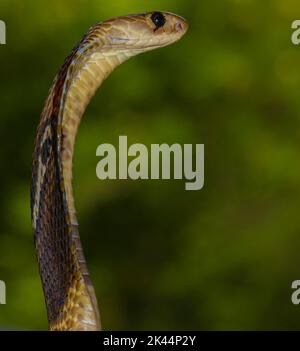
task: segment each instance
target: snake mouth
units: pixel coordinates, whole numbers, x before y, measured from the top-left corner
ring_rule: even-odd
[[[135,47],[131,45],[122,44],[118,45],[118,44],[106,45],[102,48],[114,50],[116,48],[121,51],[129,51],[133,53],[145,52],[146,51],[163,47],[169,45],[169,43],[165,43],[165,44],[156,45],[152,44],[140,46]]]
[[[161,47],[167,46],[171,43],[169,41],[163,42],[161,42],[157,44],[153,44],[149,43],[138,44],[139,40],[138,38],[132,38],[114,37],[109,35],[107,36],[108,40],[108,42],[103,46],[107,49],[108,48],[114,49],[116,48],[120,50],[129,50],[135,52],[140,51],[144,51],[148,49],[155,49]],[[175,25],[181,28],[176,30],[179,31],[186,32],[186,29],[182,27],[182,26],[179,22]],[[179,37],[174,38],[173,42],[178,41],[181,37],[182,36],[177,36]]]
[[[107,43],[106,45],[102,46],[107,49],[114,49],[116,48],[120,50],[129,50],[133,52],[140,51],[144,51],[148,49],[153,49],[165,46],[169,44],[169,43],[164,44],[166,45],[160,44],[148,44],[139,46],[135,46],[129,43],[133,42],[138,40],[136,39],[114,38],[113,38],[113,42]]]

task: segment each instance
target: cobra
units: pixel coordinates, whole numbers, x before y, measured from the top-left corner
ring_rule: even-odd
[[[91,98],[99,86],[117,66],[135,55],[174,43],[184,35],[188,28],[187,22],[183,18],[170,13],[151,12],[115,18],[97,24],[91,28],[67,58],[52,84],[42,112],[34,147],[32,168],[31,199],[32,224],[39,268],[45,299],[50,330],[102,330],[95,292],[87,268],[80,241],[72,188],[72,171],[73,153],[77,131],[84,112]]]

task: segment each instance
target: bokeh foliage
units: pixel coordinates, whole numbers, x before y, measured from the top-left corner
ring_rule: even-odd
[[[107,329],[239,329],[300,329],[300,307],[293,306],[290,300],[292,281],[300,278],[300,117],[300,48],[290,42],[292,21],[300,17],[299,0],[209,0],[113,1],[91,0],[0,0],[0,18],[7,23],[7,45],[0,47],[0,155],[1,165],[0,192],[0,279],[7,282],[7,305],[0,307],[0,328],[17,329],[47,329],[46,315],[34,251],[30,220],[29,195],[31,156],[37,123],[51,82],[61,64],[74,45],[93,23],[115,16],[155,9],[175,12],[187,18],[191,26],[188,34],[176,45],[137,57],[117,69],[96,95],[87,110],[79,132],[74,169],[74,188],[83,245],[101,308],[103,325]],[[183,181],[99,181],[95,176],[97,146],[105,141],[117,145],[118,135],[128,135],[129,143],[205,143],[205,188],[198,192],[185,192]]]

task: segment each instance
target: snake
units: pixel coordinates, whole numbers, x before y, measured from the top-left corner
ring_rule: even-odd
[[[51,86],[43,108],[37,130],[32,159],[31,186],[31,217],[36,253],[47,312],[49,331],[98,331],[102,328],[96,294],[89,274],[80,239],[72,186],[72,171],[74,147],[78,128],[86,107],[98,88],[116,67],[135,55],[166,46],[179,40],[187,32],[188,22],[180,16],[167,12],[154,11],[118,17],[98,23],[91,27],[65,60]]]

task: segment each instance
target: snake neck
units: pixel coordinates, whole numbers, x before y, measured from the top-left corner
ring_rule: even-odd
[[[72,174],[74,150],[77,132],[84,112],[91,99],[104,80],[107,78],[114,69],[128,58],[126,55],[108,52],[103,49],[100,52],[82,55],[81,50],[70,66],[65,80],[60,103],[60,113],[58,117],[58,156],[61,161],[63,185],[72,233],[72,240],[75,244],[76,250],[77,263],[82,276],[83,285],[82,290],[83,295],[88,295],[90,302],[85,304],[84,311],[77,311],[86,315],[82,320],[89,320],[88,329],[100,330],[100,326],[96,296],[90,279],[79,236],[77,219],[72,186]],[[86,328],[86,324],[82,323],[76,327],[81,330]],[[87,52],[89,48],[93,48],[94,43],[89,43]],[[93,310],[93,316],[90,315]]]
[[[84,112],[95,91],[114,69],[132,55],[119,53],[99,40],[99,35],[94,35],[98,28],[93,28],[82,40],[67,59],[54,81],[44,108],[38,130],[33,158],[31,197],[32,219],[40,273],[46,302],[50,330],[101,330],[99,314],[95,292],[89,276],[80,240],[72,187],[72,167],[75,142],[77,131]]]
[[[65,192],[69,211],[71,224],[76,226],[78,224],[77,220],[72,187],[72,169],[74,149],[76,137],[80,122],[86,108],[92,97],[101,84],[110,74],[114,69],[129,57],[124,54],[107,52],[103,48],[103,52],[99,52],[89,55],[80,63],[75,59],[70,66],[65,81],[62,95],[59,119],[60,123],[59,127],[60,151]]]

